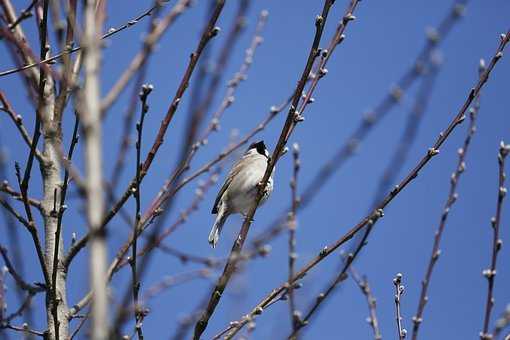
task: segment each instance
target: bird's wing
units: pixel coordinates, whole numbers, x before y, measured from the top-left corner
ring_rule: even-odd
[[[216,214],[218,211],[218,206],[221,198],[233,179],[241,169],[240,164],[241,164],[241,160],[239,160],[233,167],[229,173],[226,179],[215,200],[212,210],[211,214]]]

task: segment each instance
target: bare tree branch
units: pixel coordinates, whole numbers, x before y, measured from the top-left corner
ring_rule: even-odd
[[[395,303],[396,319],[397,329],[399,340],[404,340],[407,334],[407,330],[403,326],[401,311],[401,297],[404,293],[405,290],[402,284],[402,274],[398,273],[393,280],[393,283],[395,287],[395,295],[394,299]]]
[[[483,270],[483,276],[488,280],[488,287],[485,311],[483,329],[480,333],[480,340],[489,340],[493,339],[493,335],[489,333],[489,326],[492,308],[494,304],[494,289],[497,261],[497,256],[502,247],[502,241],[500,238],[500,224],[502,212],[502,204],[507,192],[505,185],[506,174],[505,173],[505,162],[506,158],[510,152],[510,144],[506,144],[502,141],[500,145],[498,156],[499,171],[498,186],[498,194],[496,210],[496,215],[491,219],[491,223],[493,230],[493,240],[492,247],[490,268]],[[510,30],[506,37],[507,42],[510,38]]]
[[[372,329],[374,334],[374,340],[382,340],[382,337],[377,316],[376,309],[376,300],[372,293],[367,277],[361,277],[352,264],[349,269],[349,274],[350,272],[352,278],[356,283],[365,297],[366,297],[368,307],[370,315],[367,319],[367,321]]]
[[[135,220],[133,227],[133,232],[132,255],[130,261],[132,272],[132,282],[133,300],[135,312],[135,329],[139,340],[143,339],[142,325],[144,314],[139,307],[139,297],[140,283],[137,271],[137,241],[139,233],[138,229],[141,217],[141,209],[140,186],[141,177],[140,173],[142,164],[141,163],[141,152],[143,132],[143,124],[149,108],[147,101],[148,97],[154,86],[145,84],[142,87],[140,94],[140,100],[142,104],[140,119],[136,126],[137,131],[136,152],[136,162],[135,167],[136,183],[133,189],[133,194],[136,203]]]
[[[0,101],[2,104],[1,110],[7,113],[19,131],[23,139],[30,149],[32,149],[32,139],[29,134],[23,123],[23,119],[21,115],[18,114],[17,115],[12,106],[7,99],[3,91],[0,91]],[[39,150],[35,147],[35,155],[40,162],[44,162],[45,160],[43,156]]]
[[[62,57],[66,54],[70,54],[81,50],[83,46],[78,46],[59,53],[53,56],[39,59],[41,61],[32,62],[28,62],[22,67],[17,68],[4,71],[0,72],[0,77],[6,76],[12,74],[26,70],[38,66],[42,64],[47,64],[52,62]],[[120,32],[137,24],[142,19],[147,16],[151,14],[155,7],[155,5],[136,17],[130,20],[126,23],[116,28],[112,28],[106,33],[101,36],[101,40],[106,39]],[[1,0],[6,1],[8,0]]]
[[[292,208],[289,214],[288,227],[289,231],[288,248],[288,264],[289,268],[288,273],[288,280],[290,280],[294,277],[295,271],[295,262],[297,258],[296,246],[297,210],[299,203],[299,198],[297,193],[298,177],[299,171],[301,166],[299,145],[295,142],[292,147],[293,155],[293,174],[290,182],[291,192],[291,204]],[[295,302],[294,291],[293,285],[288,288],[289,308],[290,319],[293,332],[297,330],[300,319],[300,313],[297,309]]]

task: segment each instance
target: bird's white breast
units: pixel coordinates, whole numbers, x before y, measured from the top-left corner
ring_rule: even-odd
[[[257,185],[263,178],[267,165],[267,158],[259,154],[243,156],[243,166],[240,170],[234,177],[229,187],[227,200],[230,211],[239,213],[246,214],[255,200],[258,190]],[[265,201],[273,189],[273,180],[270,176],[266,189],[266,193],[262,199],[261,204]]]

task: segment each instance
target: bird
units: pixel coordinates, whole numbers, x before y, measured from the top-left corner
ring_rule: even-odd
[[[262,180],[268,165],[270,158],[269,153],[263,141],[259,141],[251,144],[241,158],[234,164],[227,177],[216,198],[212,209],[212,213],[217,215],[215,221],[208,237],[208,241],[213,249],[217,245],[223,226],[230,214],[239,213],[246,217],[251,206],[256,199],[258,192],[259,185]],[[266,184],[260,204],[264,203],[273,191],[273,174],[272,172]]]

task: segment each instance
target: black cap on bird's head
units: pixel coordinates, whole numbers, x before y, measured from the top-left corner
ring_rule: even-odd
[[[268,155],[267,149],[264,143],[264,141],[260,141],[253,143],[249,146],[248,150],[255,149],[260,154],[265,156],[269,156]]]

